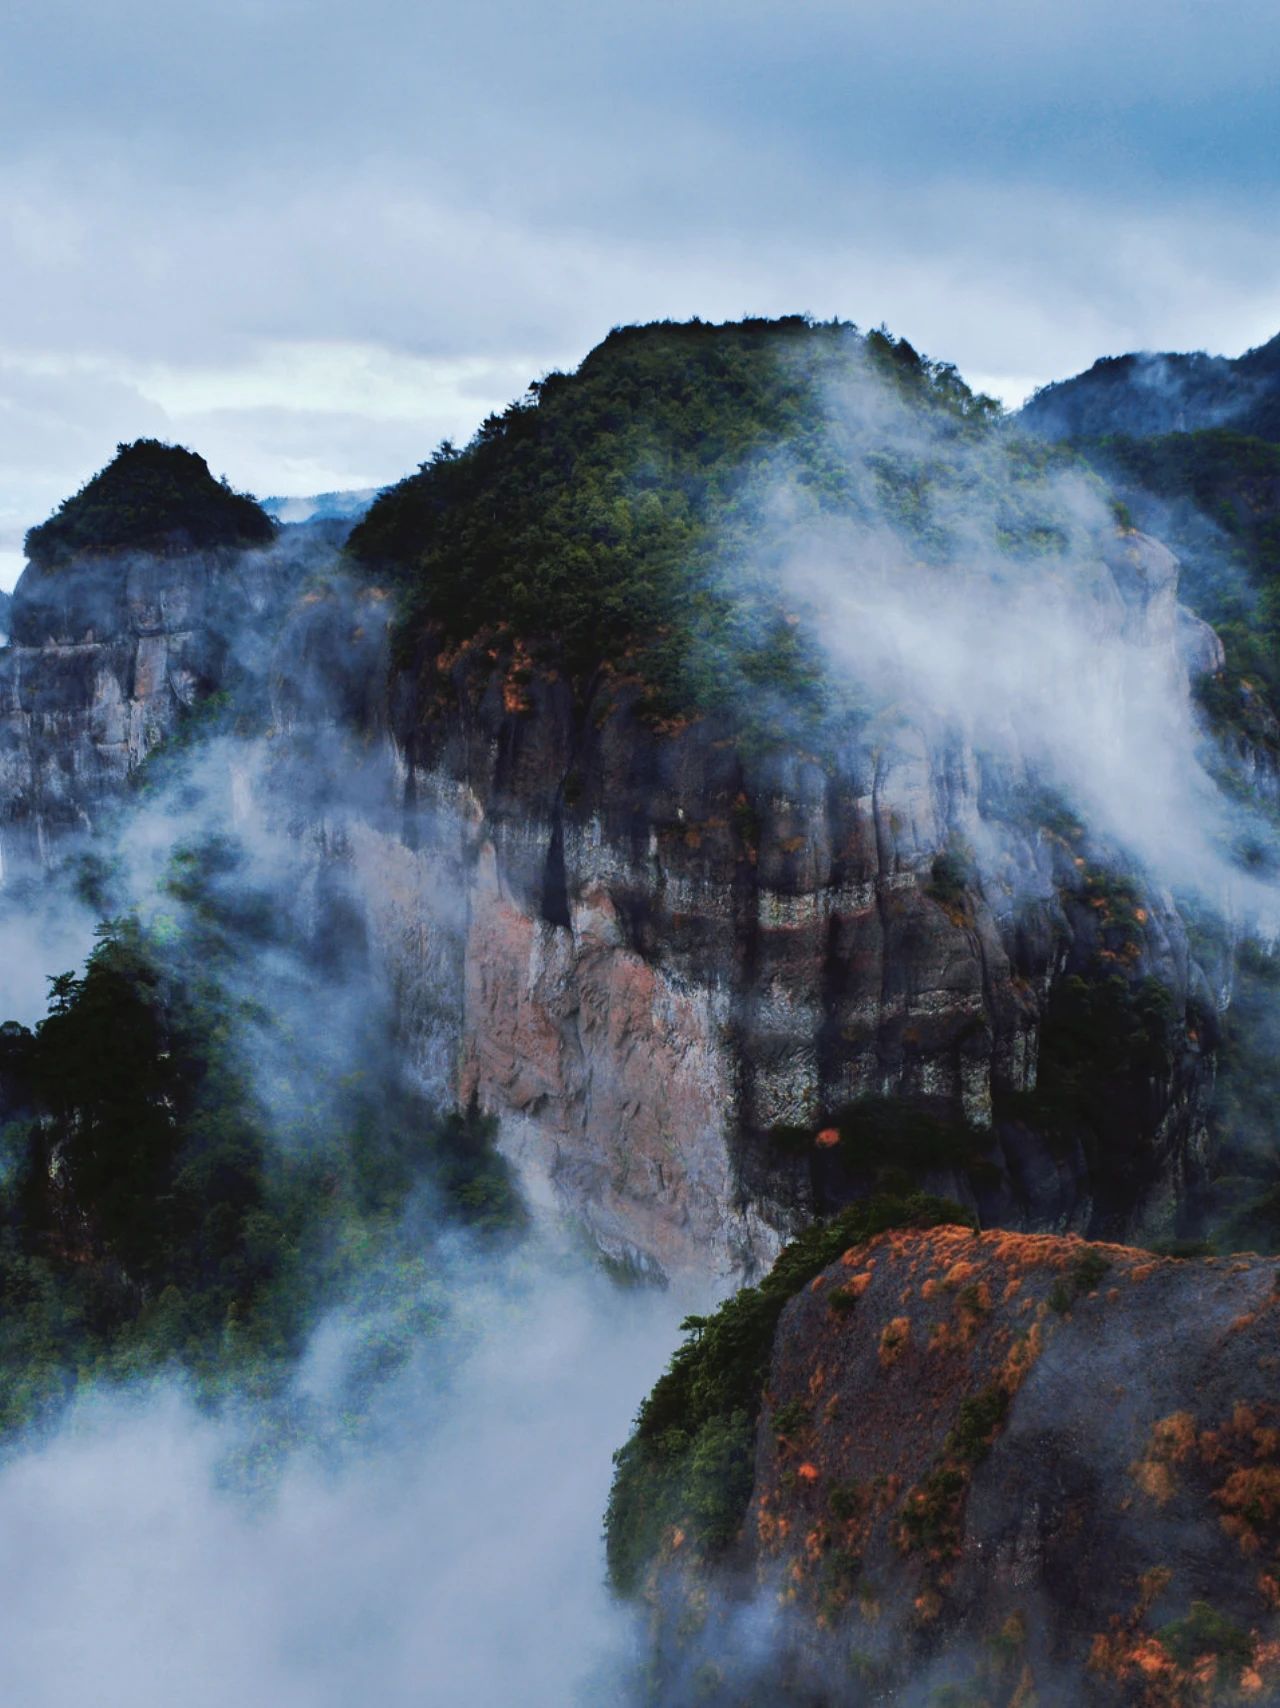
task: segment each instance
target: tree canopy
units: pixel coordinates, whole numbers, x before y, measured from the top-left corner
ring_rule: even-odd
[[[864,515],[881,504],[902,515],[921,510],[920,482],[946,473],[914,466],[920,450],[884,443],[849,402],[871,379],[878,396],[934,423],[940,437],[958,441],[988,433],[999,405],[970,391],[953,367],[924,359],[903,339],[795,316],[720,325],[666,322],[617,329],[571,374],[551,373],[500,414],[489,416],[465,450],[446,443],[413,475],[383,493],[351,536],[348,550],[371,573],[399,578],[409,638],[432,626],[456,641],[499,625],[531,640],[552,635],[571,673],[585,673],[604,659],[620,660],[682,702],[713,697],[729,680],[784,667],[795,641],[781,629],[769,549],[775,500],[783,485],[799,495],[808,515]]]
[[[276,525],[252,497],[234,492],[225,481],[213,478],[203,457],[187,449],[142,437],[130,444],[119,444],[115,458],[74,495],[63,501],[52,517],[27,531],[25,547],[29,561],[45,569],[55,568],[85,553],[98,556],[131,551],[172,553],[268,544],[275,537]]]

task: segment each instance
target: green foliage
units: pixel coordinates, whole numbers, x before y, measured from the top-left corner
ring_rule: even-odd
[[[1206,1656],[1216,1657],[1220,1668],[1234,1679],[1253,1662],[1254,1642],[1249,1632],[1234,1624],[1205,1601],[1192,1601],[1189,1613],[1185,1618],[1162,1627],[1157,1634],[1160,1641],[1179,1666],[1189,1668]]]
[[[342,1051],[332,1065],[291,1047],[292,1019],[228,994],[227,977],[247,939],[269,944],[274,918],[269,899],[252,892],[231,845],[217,839],[175,856],[169,888],[182,916],[122,917],[103,926],[84,973],[52,977],[48,1016],[32,1031],[10,1022],[0,1028],[0,1068],[12,1117],[0,1137],[0,1434],[44,1417],[87,1379],[126,1379],[168,1365],[182,1367],[209,1395],[235,1384],[265,1396],[279,1391],[322,1306],[383,1289],[376,1329],[357,1361],[366,1388],[387,1375],[443,1310],[423,1257],[426,1241],[403,1217],[415,1188],[428,1182],[458,1220],[491,1237],[519,1225],[521,1208],[492,1143],[493,1125],[475,1114],[439,1116],[392,1073],[350,1074]],[[272,1120],[243,1073],[249,1038],[272,1050]]]
[[[932,862],[930,880],[924,887],[924,893],[949,910],[963,906],[967,899],[967,887],[973,880],[973,863],[961,850],[949,849],[938,853]]]
[[[1151,1129],[1153,1088],[1165,1082],[1171,1065],[1177,1017],[1170,991],[1152,976],[1134,980],[1101,970],[1094,978],[1071,975],[1055,985],[1043,1021],[1036,1091],[1002,1097],[997,1113],[1003,1118],[1022,1120],[1064,1152],[1079,1142],[1095,1177],[1103,1187],[1122,1188],[1131,1171],[1142,1166],[1142,1135]],[[1122,936],[1130,928],[1122,918],[1116,926]]]
[[[1248,936],[1235,946],[1233,999],[1223,1018],[1211,1112],[1214,1166],[1201,1230],[1217,1250],[1280,1253],[1280,1163],[1275,1140],[1275,1108],[1280,1086],[1280,952]],[[1224,951],[1219,933],[1197,949],[1208,959]]]
[[[1218,631],[1226,653],[1226,669],[1197,683],[1197,695],[1213,726],[1240,731],[1255,740],[1274,745],[1274,715],[1280,704],[1280,445],[1236,431],[1219,428],[1138,438],[1118,434],[1079,445],[1084,456],[1118,489],[1131,521],[1164,539],[1180,557],[1179,596]]]
[[[798,1433],[809,1427],[811,1420],[811,1410],[800,1398],[795,1398],[776,1411],[772,1420],[774,1432],[777,1437],[782,1438]]]
[[[854,1479],[834,1482],[828,1490],[828,1506],[834,1518],[841,1522],[849,1522],[859,1517],[866,1507],[869,1498],[867,1490]]]
[[[961,1402],[955,1423],[945,1438],[942,1457],[904,1504],[900,1516],[902,1540],[907,1549],[929,1549],[945,1554],[955,1553],[959,1540],[960,1513],[972,1469],[986,1457],[994,1436],[1006,1418],[1010,1400],[1009,1391],[999,1383],[992,1383]]]
[[[858,1203],[834,1219],[810,1229],[784,1250],[769,1275],[757,1286],[743,1289],[709,1317],[691,1317],[683,1324],[687,1337],[641,1408],[632,1437],[615,1456],[615,1474],[606,1521],[609,1567],[613,1583],[622,1593],[633,1593],[667,1532],[677,1526],[685,1531],[687,1548],[715,1551],[736,1537],[750,1496],[755,1424],[760,1409],[777,1322],[787,1302],[846,1249],[892,1227],[925,1227],[970,1221],[958,1206],[920,1194],[904,1199],[881,1197]]]
[[[427,632],[457,642],[499,627],[548,646],[581,682],[605,659],[644,679],[656,707],[785,704],[818,722],[832,710],[817,647],[777,594],[780,557],[804,528],[889,516],[928,555],[945,539],[947,500],[976,482],[966,447],[991,445],[990,500],[1009,548],[1055,549],[1043,518],[1043,474],[1062,454],[1039,445],[1005,447],[991,432],[998,407],[969,391],[952,368],[929,362],[885,334],[792,318],[721,326],[665,323],[616,330],[571,375],[551,374],[482,428],[464,452],[446,445],[416,474],[382,495],[350,537],[349,550],[374,574],[399,578],[404,601],[403,658]],[[929,424],[920,445],[870,426],[840,396],[869,385],[901,416]],[[776,513],[782,488],[791,513]]]
[[[275,537],[275,524],[251,497],[235,493],[224,481],[214,480],[204,459],[190,450],[149,439],[118,445],[116,458],[73,496],[63,501],[51,519],[27,531],[25,552],[32,563],[47,569],[58,567],[83,554],[98,556],[127,551],[161,553],[268,544]]]
[[[1048,1303],[1056,1311],[1064,1315],[1080,1297],[1086,1296],[1098,1288],[1110,1268],[1109,1260],[1095,1249],[1088,1249],[1076,1258],[1065,1276],[1056,1281],[1048,1297]]]
[[[918,1174],[937,1170],[970,1168],[990,1147],[990,1135],[972,1127],[952,1110],[941,1111],[912,1103],[900,1097],[869,1096],[850,1103],[839,1112],[835,1124],[840,1135],[838,1153],[851,1169],[872,1175],[889,1169]]]

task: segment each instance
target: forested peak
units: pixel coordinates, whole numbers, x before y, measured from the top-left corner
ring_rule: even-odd
[[[24,545],[30,562],[49,569],[83,554],[99,555],[131,551],[171,553],[266,544],[275,536],[275,524],[252,497],[234,492],[224,479],[214,479],[204,458],[187,448],[144,437],[120,446],[111,462],[61,505],[50,519],[28,531]]]
[[[1250,436],[1280,441],[1280,340],[1278,336],[1234,359],[1205,353],[1137,352],[1100,358],[1078,375],[1041,387],[1022,409],[1020,420],[1030,430],[1051,439],[1089,440],[1120,434],[1141,437],[1225,427]]]
[[[640,458],[639,484],[654,487],[662,464],[696,496],[717,485],[763,444],[789,444],[822,428],[825,394],[842,383],[876,377],[919,408],[948,413],[959,423],[983,426],[1001,413],[995,400],[971,391],[952,364],[930,361],[883,329],[864,334],[848,321],[818,322],[798,315],[723,323],[662,321],[615,328],[571,374],[553,372],[531,383],[523,397],[485,419],[464,451],[447,441],[410,477],[380,495],[350,538],[355,557],[372,564],[409,566],[431,542],[440,511],[467,492],[504,474],[517,459],[540,488],[580,467],[584,457],[616,479],[636,470],[627,458]]]
[[[749,576],[727,566],[757,561],[778,487],[789,483],[813,513],[841,515],[920,499],[921,443],[931,439],[927,459],[936,473],[938,440],[959,447],[990,436],[1000,405],[971,391],[952,365],[929,360],[885,330],[863,333],[850,323],[794,316],[713,324],[696,320],[616,328],[571,374],[549,373],[500,414],[490,415],[462,451],[447,442],[414,474],[380,496],[349,539],[351,555],[381,576],[400,577],[409,632],[433,626],[461,639],[498,625],[527,636],[556,637],[572,670],[588,671],[603,658],[626,656],[649,682],[671,674],[695,637],[722,633],[746,600]]]

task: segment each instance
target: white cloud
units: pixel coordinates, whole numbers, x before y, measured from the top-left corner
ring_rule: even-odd
[[[615,1448],[675,1339],[676,1305],[660,1295],[620,1295],[599,1275],[572,1273],[544,1251],[538,1263],[505,1265],[474,1251],[453,1282],[481,1337],[459,1370],[434,1362],[430,1344],[382,1404],[380,1446],[337,1467],[295,1454],[273,1499],[254,1507],[219,1488],[219,1469],[253,1420],[210,1419],[171,1386],[88,1400],[45,1443],[20,1452],[0,1469],[0,1632],[7,1698],[28,1708],[63,1708],[77,1700],[106,1708],[343,1708],[365,1701],[386,1708],[505,1708],[514,1700],[539,1708],[618,1701],[632,1631],[604,1590],[600,1524]],[[307,1378],[323,1387],[323,1366],[313,1361]]]

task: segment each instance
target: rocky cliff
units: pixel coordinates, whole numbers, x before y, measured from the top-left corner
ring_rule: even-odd
[[[1080,826],[1033,786],[953,733],[931,736],[896,715],[870,724],[841,751],[816,755],[793,743],[750,754],[728,718],[653,723],[633,681],[602,670],[585,698],[501,637],[421,656],[399,678],[389,727],[410,824],[425,812],[432,827],[414,858],[431,864],[430,841],[448,825],[465,903],[458,1093],[503,1116],[511,1150],[579,1215],[614,1256],[648,1267],[750,1269],[773,1254],[780,1234],[855,1194],[895,1164],[1006,1225],[1174,1234],[1180,1202],[1201,1163],[1213,1004],[1172,903],[1106,878]],[[1045,1131],[1032,1101],[1042,1034],[1057,989],[1070,977],[1168,994],[1155,1060],[1115,1064],[1123,1130],[1105,1131],[1110,1155],[1089,1154],[1097,1132]],[[1215,639],[1176,606],[1174,561],[1157,544],[1133,536],[1117,549],[1111,584],[1120,620],[1186,678],[1177,651],[1212,662]],[[907,1101],[932,1115],[937,1143],[894,1156],[831,1141],[836,1112],[871,1098]],[[1000,850],[981,865],[949,852],[977,845]]]
[[[1277,1403],[1280,1263],[1255,1257],[1179,1262],[1081,1240],[942,1228],[885,1233],[845,1251],[797,1292],[779,1322],[754,1444],[747,1518],[737,1541],[709,1563],[682,1563],[698,1546],[692,1529],[668,1528],[650,1582],[662,1658],[656,1699],[666,1703],[903,1703],[1183,1705],[1280,1699],[1280,1412]]]
[[[80,557],[55,569],[28,565],[11,598],[9,645],[0,650],[0,860],[6,868],[43,867],[66,835],[95,830],[105,809],[118,802],[127,779],[155,748],[175,734],[184,717],[237,680],[261,671],[266,645],[278,625],[285,590],[296,581],[298,566],[287,551],[217,551]]]
[[[1014,775],[953,732],[927,734],[897,714],[870,722],[839,752],[811,753],[793,741],[752,753],[727,715],[655,723],[634,680],[602,669],[585,697],[501,635],[390,665],[387,594],[332,582],[300,598],[277,636],[281,603],[301,572],[298,557],[279,547],[251,554],[130,558],[26,572],[14,598],[13,642],[0,656],[6,712],[2,837],[9,862],[47,852],[60,832],[93,825],[130,773],[194,706],[231,680],[254,682],[253,647],[272,639],[273,783],[285,812],[304,799],[312,833],[299,855],[345,863],[362,897],[421,1070],[504,1119],[505,1142],[535,1192],[553,1195],[614,1259],[648,1272],[749,1273],[770,1261],[786,1233],[902,1169],[1006,1225],[1170,1234],[1202,1161],[1212,1005],[1172,903],[1108,879],[1083,832],[1024,772]],[[1122,1130],[1047,1126],[1034,1101],[1041,1042],[1055,993],[1070,978],[1167,993],[1166,1010],[1140,1061],[1113,1063]],[[1115,554],[1112,614],[1169,664],[1214,642],[1177,608],[1172,559],[1136,536]],[[872,1099],[911,1104],[931,1122],[924,1140],[851,1132],[834,1142],[840,1111]],[[956,849],[998,848],[981,864]]]
[[[1066,794],[1043,729],[1061,713],[1001,670],[989,693],[984,658],[1031,645],[1060,619],[1072,637],[1062,686],[1101,742],[1134,741],[1129,713],[1168,715],[1190,759],[1190,677],[1217,666],[1217,639],[1178,605],[1176,561],[1152,538],[1119,529],[1099,494],[1056,456],[1002,433],[987,401],[899,340],[795,320],[627,329],[484,427],[464,454],[448,448],[373,505],[339,564],[337,533],[296,549],[190,453],[139,441],[37,531],[0,662],[0,848],[11,865],[47,859],[59,835],[92,827],[146,755],[223,693],[268,751],[253,775],[297,840],[301,894],[322,865],[347,875],[396,996],[406,1048],[423,1076],[496,1116],[531,1191],[555,1198],[617,1262],[649,1274],[756,1274],[807,1220],[878,1188],[940,1190],[990,1223],[1153,1238],[1180,1233],[1207,1154],[1204,1112],[1227,960],[1205,979],[1175,903]],[[945,637],[918,635],[920,609],[938,603],[965,629],[966,671],[947,679]],[[832,646],[826,630],[915,643],[892,670]],[[1094,761],[1075,734],[1068,783]],[[850,616],[841,601],[869,586],[876,599]]]

